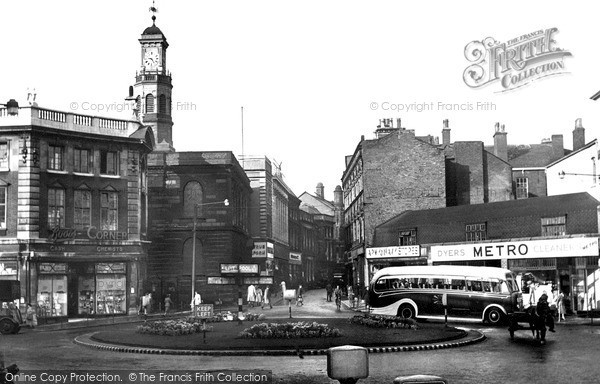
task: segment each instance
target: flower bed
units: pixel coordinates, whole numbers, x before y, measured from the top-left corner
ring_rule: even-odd
[[[188,335],[208,331],[212,331],[212,326],[207,326],[206,323],[212,323],[226,321],[237,321],[239,316],[227,312],[215,314],[215,315],[209,318],[205,318],[190,316],[181,319],[171,320],[162,320],[145,323],[137,327],[136,332],[143,334],[165,335],[169,336]],[[263,314],[246,313],[244,319],[250,321],[263,320],[267,317]]]
[[[277,339],[302,338],[312,338],[335,337],[341,336],[339,329],[330,327],[326,324],[320,324],[316,322],[303,322],[291,323],[264,323],[256,324],[249,328],[244,329],[239,335],[242,338],[251,338],[268,339],[273,338]]]
[[[137,327],[136,332],[141,333],[172,336],[187,335],[212,330],[212,327],[204,325],[200,322],[188,322],[187,319],[181,319],[177,320],[165,320],[145,323]]]
[[[369,327],[380,328],[405,328],[418,329],[417,322],[413,319],[407,319],[402,317],[392,316],[366,314],[364,315],[356,315],[351,318],[350,322],[354,324],[364,325]]]

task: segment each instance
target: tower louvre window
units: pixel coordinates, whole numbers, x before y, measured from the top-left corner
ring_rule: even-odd
[[[153,113],[155,108],[154,107],[155,102],[154,97],[152,94],[148,94],[146,97],[146,113]]]
[[[158,112],[163,114],[167,112],[167,103],[166,96],[163,94],[162,93],[159,97],[158,110]]]

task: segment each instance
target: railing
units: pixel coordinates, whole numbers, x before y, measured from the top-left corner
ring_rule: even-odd
[[[20,107],[18,115],[8,115],[6,108],[0,108],[0,126],[28,126],[35,125],[63,130],[114,135],[125,137],[132,133],[142,125],[138,122],[133,120],[129,120],[83,115],[40,108],[35,106]]]
[[[97,118],[99,128],[112,129],[123,130],[127,130],[128,122],[123,120],[119,120],[104,118]]]
[[[62,123],[66,122],[66,113],[62,112],[55,111],[42,109],[38,109],[38,118],[44,120],[48,120],[58,122],[62,122]]]
[[[92,126],[92,122],[93,118],[90,116],[78,115],[76,114],[72,116],[74,116],[73,121],[75,125],[88,126]]]
[[[165,83],[170,83],[171,81],[171,76],[169,75],[153,74],[138,74],[136,77],[136,82],[149,81],[154,81],[158,80],[158,82]]]

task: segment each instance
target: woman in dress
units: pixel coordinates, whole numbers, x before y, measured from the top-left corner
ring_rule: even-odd
[[[559,323],[561,320],[566,321],[565,316],[566,309],[564,299],[564,295],[562,291],[559,291],[557,299],[558,321]]]

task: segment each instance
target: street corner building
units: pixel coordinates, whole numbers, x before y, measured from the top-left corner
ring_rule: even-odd
[[[147,220],[147,191],[146,178],[147,156],[154,147],[153,129],[136,121],[114,119],[50,110],[31,104],[14,110],[0,108],[0,279],[19,281],[20,292],[16,295],[22,307],[29,303],[37,306],[39,323],[65,321],[68,317],[122,315],[134,312],[145,272]]]

